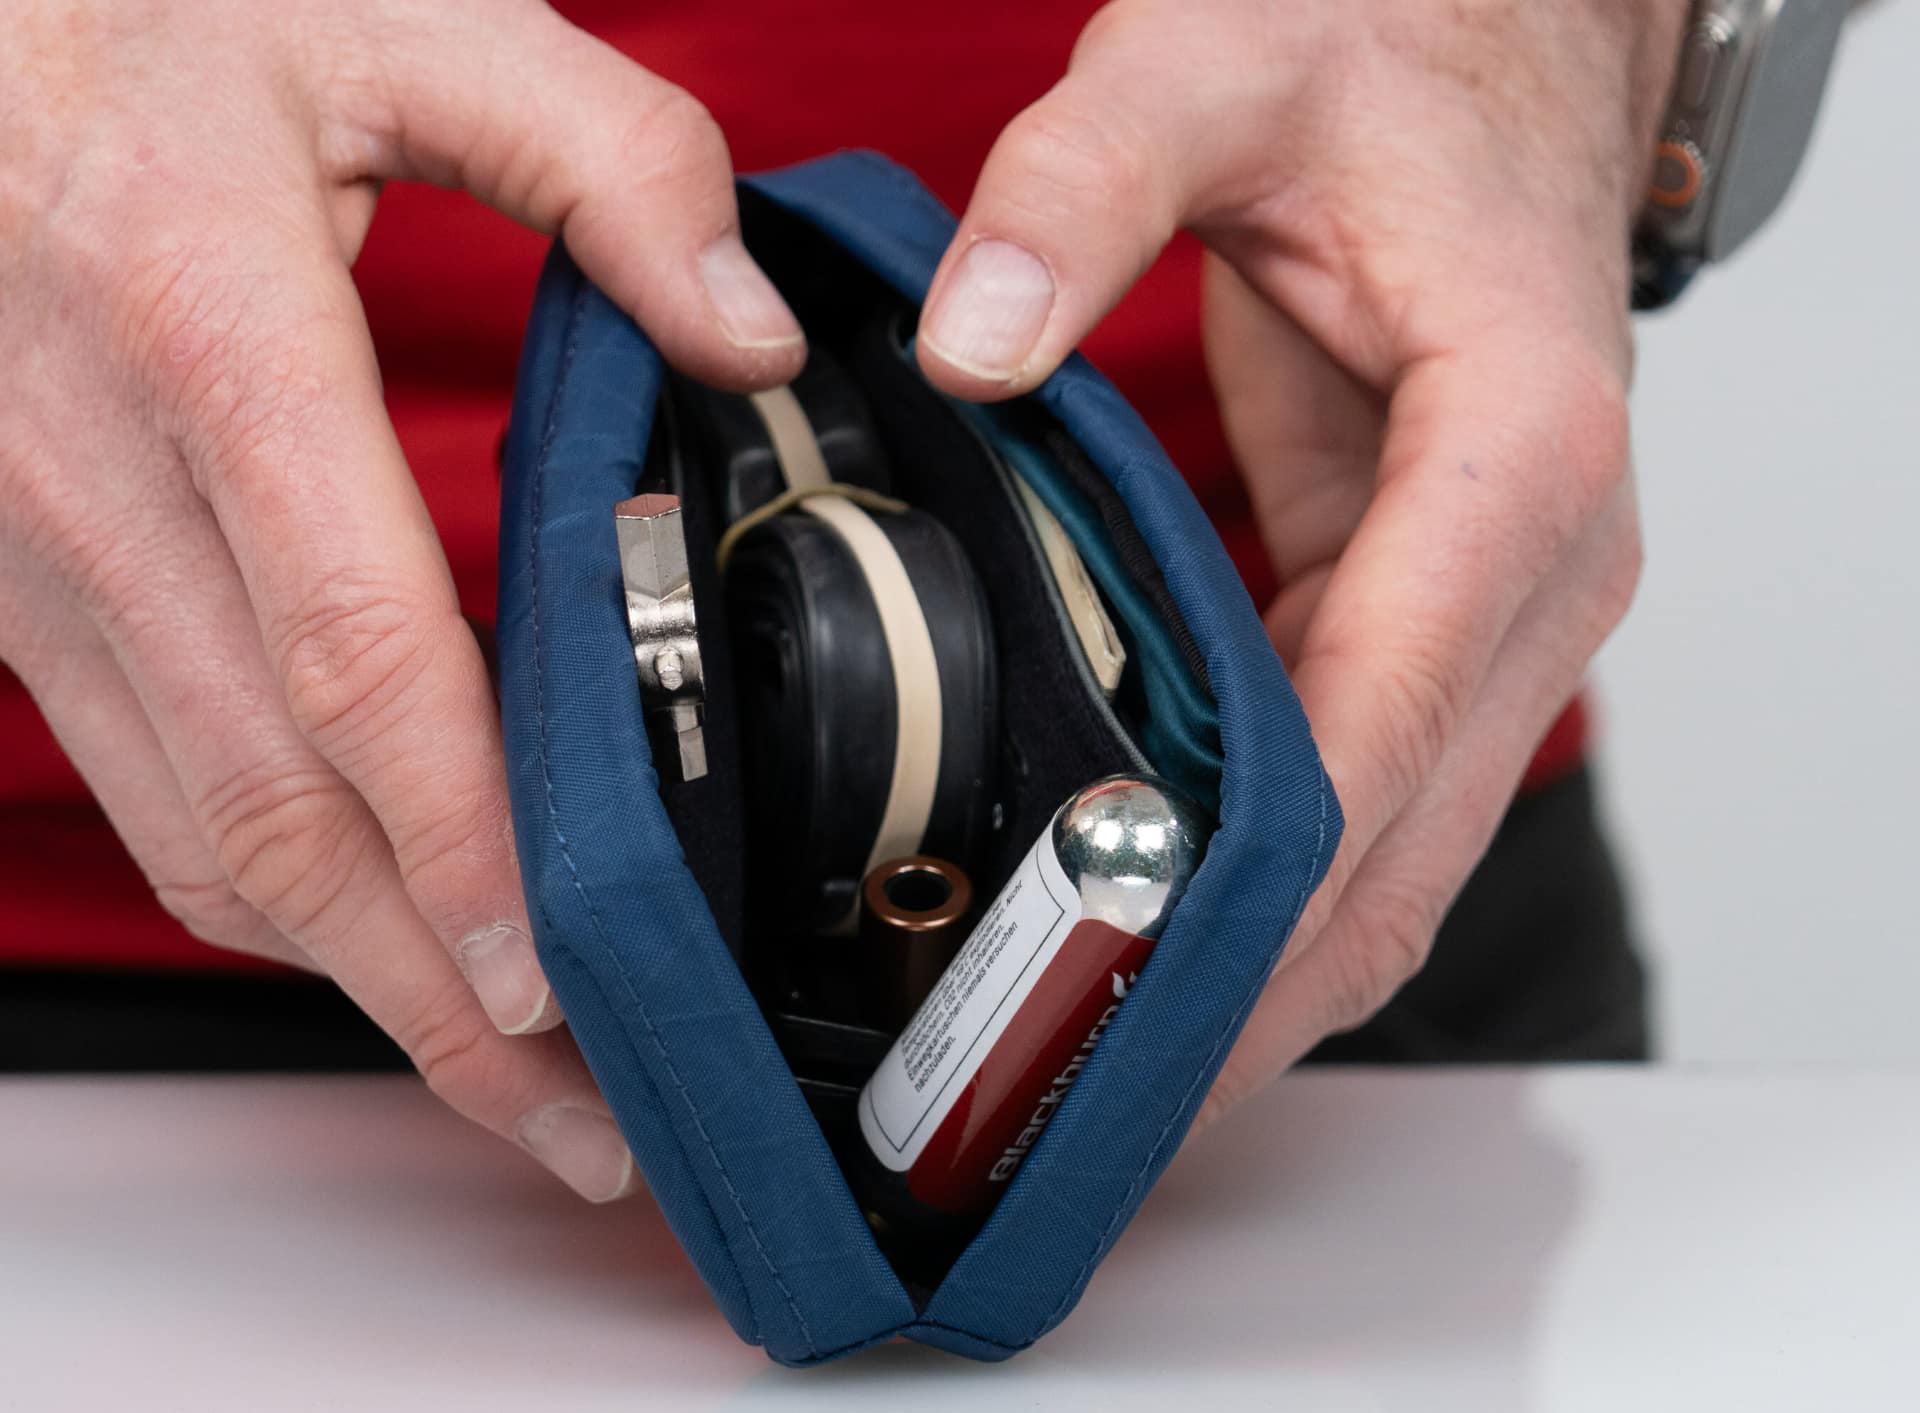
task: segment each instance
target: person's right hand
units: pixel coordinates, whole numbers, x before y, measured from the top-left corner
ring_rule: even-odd
[[[19,673],[166,906],[205,940],[325,971],[402,1045],[436,1091],[460,1111],[527,1148],[585,1196],[601,1201],[634,1189],[632,1162],[558,1014],[534,956],[512,843],[497,715],[478,648],[460,616],[446,562],[385,413],[369,335],[348,274],[385,178],[460,185],[531,227],[563,234],[573,256],[683,370],[733,389],[786,382],[805,358],[799,326],[739,243],[728,153],[701,105],[528,0],[251,3],[241,0],[8,0],[0,6],[0,657]]]

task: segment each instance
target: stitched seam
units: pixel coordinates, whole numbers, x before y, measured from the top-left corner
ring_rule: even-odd
[[[791,1290],[785,1282],[767,1250],[739,1192],[732,1182],[684,1082],[624,969],[619,969],[621,983],[684,1104],[690,1121],[699,1137],[763,1264],[782,1296],[804,1340],[809,1356],[818,1357],[816,1342]],[[589,911],[604,950],[612,960],[612,950],[599,918],[589,903]]]
[[[1015,1353],[1030,1347],[1035,1343],[1037,1339],[1028,1339],[1015,1344],[995,1339],[940,1321],[923,1318],[901,1327],[893,1333],[905,1333],[915,1328],[937,1329],[962,1336],[996,1348]]]
[[[585,299],[584,286],[576,291],[569,317],[569,329],[547,425],[535,464],[529,544],[530,620],[534,646],[535,711],[540,745],[540,760],[549,827],[565,861],[573,888],[586,910],[607,960],[615,961],[603,921],[585,891],[568,840],[558,826],[544,705],[544,661],[540,651],[539,558],[537,552],[541,500],[550,448],[557,431],[560,391],[575,356]],[[689,1117],[771,1278],[781,1293],[805,1341],[808,1356],[819,1357],[814,1337],[792,1294],[771,1259],[750,1216],[694,1106],[688,1090],[623,967],[613,966],[688,1112]],[[728,1251],[730,1261],[734,1258],[709,1201],[707,1210]],[[752,1305],[750,1289],[735,1260],[735,1272]],[[765,1338],[756,1318],[756,1339]]]
[[[1010,1353],[1017,1353],[1032,1346],[1037,1340],[1030,1339],[1017,1343],[1011,1343],[991,1338],[946,1322],[922,1317],[917,1317],[888,1328],[878,1333],[853,1340],[829,1350],[818,1352],[814,1357],[824,1362],[848,1353],[876,1345],[892,1338],[909,1335],[916,1330],[926,1329],[941,1330]]]
[[[1174,1126],[1204,1078],[1210,1074],[1230,1035],[1237,1036],[1244,1019],[1264,989],[1268,977],[1263,973],[1236,1009],[1233,1024],[1225,1028],[1185,1091],[1127,1189],[1088,1258],[1059,1302],[1029,1344],[1056,1325],[1082,1290],[1101,1255],[1135,1201],[1135,1193],[1150,1168],[1154,1166]],[[1312,892],[1326,844],[1330,782],[1322,768],[1319,792],[1320,816],[1314,854],[1286,932],[1290,938]]]

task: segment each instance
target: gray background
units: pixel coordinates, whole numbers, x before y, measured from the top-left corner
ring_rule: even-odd
[[[1920,602],[1920,276],[1913,259],[1920,222],[1920,1],[1884,0],[1850,22],[1808,162],[1780,215],[1726,266],[1703,275],[1677,310],[1643,320],[1633,412],[1648,561],[1638,601],[1597,669],[1604,784],[1635,889],[1642,932],[1659,969],[1662,1052],[1681,1061],[1920,1062],[1920,825],[1920,674],[1914,663]]]

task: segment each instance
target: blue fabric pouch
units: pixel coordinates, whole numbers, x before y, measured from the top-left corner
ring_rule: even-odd
[[[1033,1343],[1066,1316],[1175,1150],[1329,862],[1342,817],[1295,696],[1215,532],[1146,427],[1110,385],[1077,355],[1030,397],[985,417],[963,411],[928,390],[897,342],[883,354],[850,346],[870,307],[898,306],[906,335],[955,221],[910,174],[871,153],[843,153],[741,183],[746,241],[823,347],[862,378],[896,460],[932,468],[913,501],[962,522],[999,492],[965,469],[969,455],[1025,477],[1079,542],[1096,577],[1143,553],[1155,595],[1111,594],[1143,672],[1146,724],[1131,734],[1077,688],[1057,626],[1041,617],[999,624],[1008,723],[1035,723],[1023,749],[1027,799],[1011,808],[1001,872],[978,879],[989,897],[1088,763],[1156,767],[1217,806],[1219,825],[1203,865],[1120,1012],[985,1226],[937,1281],[904,1282],[874,1239],[823,1128],[735,960],[742,890],[737,821],[656,777],[628,636],[612,510],[671,449],[663,364],[647,338],[555,249],[539,285],[525,343],[505,461],[498,634],[504,726],[516,834],[540,955],[569,1023],[667,1219],[736,1332],[783,1364],[816,1364],[899,1334],[974,1358],[1001,1359]],[[1029,552],[981,523],[967,546],[1002,615],[1029,614],[991,557]],[[722,674],[708,683],[714,799],[742,788],[724,742],[746,726],[730,719]],[[708,613],[696,571],[704,655]]]

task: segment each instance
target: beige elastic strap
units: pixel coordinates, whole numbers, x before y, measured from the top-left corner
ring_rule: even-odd
[[[1016,475],[1013,479],[1032,524],[1083,651],[1099,687],[1110,701],[1115,695],[1126,664],[1126,652],[1113,623],[1094,586],[1080,554],[1063,527],[1024,478]]]
[[[926,620],[905,568],[890,540],[863,508],[897,513],[908,509],[905,503],[861,487],[832,481],[815,434],[801,404],[788,386],[753,394],[750,400],[766,428],[788,489],[730,526],[717,546],[716,557],[723,574],[734,545],[755,525],[798,505],[833,529],[853,554],[873,595],[893,670],[897,725],[891,781],[883,816],[861,876],[887,860],[919,852],[930,817],[938,779],[943,723],[937,661]],[[856,921],[857,905],[835,930],[849,932]]]
[[[762,523],[802,503],[818,497],[839,497],[871,510],[898,513],[909,508],[905,502],[851,483],[829,482],[822,485],[791,487],[735,521],[723,534],[715,548],[716,565],[724,575],[734,548],[745,535]]]
[[[879,612],[883,634],[893,666],[897,721],[893,770],[885,810],[863,874],[889,859],[920,852],[937,784],[943,725],[937,662],[927,623],[903,563],[885,534],[866,512],[845,498],[819,497],[807,501],[806,510],[829,525],[843,540],[860,563]]]
[[[750,402],[769,434],[777,462],[790,488],[827,486],[832,480],[816,436],[800,402],[789,385],[750,394]]]

